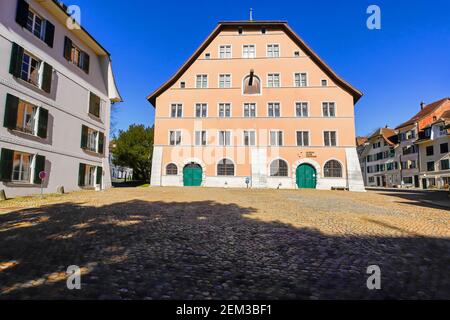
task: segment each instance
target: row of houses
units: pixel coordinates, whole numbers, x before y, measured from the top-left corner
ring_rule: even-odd
[[[384,127],[377,130],[369,136],[357,138],[358,153],[365,184],[369,187],[393,187],[397,188],[448,189],[450,184],[450,155],[449,151],[450,139],[450,98],[445,98],[428,105],[422,103],[419,112],[410,119],[395,128]]]
[[[121,98],[115,84],[110,55],[84,28],[73,21],[67,12],[67,7],[55,0],[40,1],[36,0],[1,0],[0,6],[0,190],[4,190],[8,197],[13,197],[39,193],[41,184],[45,193],[53,193],[62,187],[67,191],[89,188],[103,189],[111,187],[111,176],[108,156],[109,152],[110,111],[112,103],[120,102]]]

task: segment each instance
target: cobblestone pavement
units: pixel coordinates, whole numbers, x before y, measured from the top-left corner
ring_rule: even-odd
[[[371,192],[365,194],[332,191],[202,189],[178,188],[135,188],[129,189],[115,189],[103,192],[82,192],[61,196],[52,196],[45,199],[27,198],[0,203],[0,299],[319,299],[450,299],[450,211],[431,207],[414,200]],[[72,264],[82,267],[81,290],[67,290],[65,269]],[[368,265],[378,265],[381,269],[381,290],[369,291],[366,286]]]

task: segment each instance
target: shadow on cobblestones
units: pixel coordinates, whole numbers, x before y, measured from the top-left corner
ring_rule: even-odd
[[[22,210],[0,216],[0,299],[316,299],[428,299],[433,298],[450,299],[450,239],[428,238],[413,236],[406,238],[367,237],[326,235],[314,229],[300,228],[277,222],[264,222],[251,217],[256,209],[207,201],[183,203],[150,202],[135,200],[101,207],[85,206],[73,203],[56,204],[36,209]],[[66,288],[66,268],[71,265],[83,267],[82,289],[71,291]],[[382,290],[370,291],[366,288],[367,267],[374,264],[380,266],[382,274]]]

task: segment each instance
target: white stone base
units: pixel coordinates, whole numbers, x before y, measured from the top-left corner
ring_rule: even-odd
[[[152,161],[151,176],[151,180],[150,182],[151,186],[161,186],[162,165],[162,161],[163,149],[161,146],[154,146],[153,153]]]
[[[358,192],[366,192],[362,175],[361,168],[356,148],[345,148],[346,153],[347,171],[348,181],[348,185],[349,191]]]

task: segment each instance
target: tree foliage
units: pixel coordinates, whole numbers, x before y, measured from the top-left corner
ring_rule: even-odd
[[[132,168],[134,171],[134,176],[136,180],[142,180],[149,181],[151,172],[151,165],[153,148],[154,132],[154,128],[150,127],[146,127],[143,125],[131,125],[126,132],[121,130],[120,129],[118,137],[116,140],[116,147],[112,150],[113,156],[113,163],[116,165]]]

